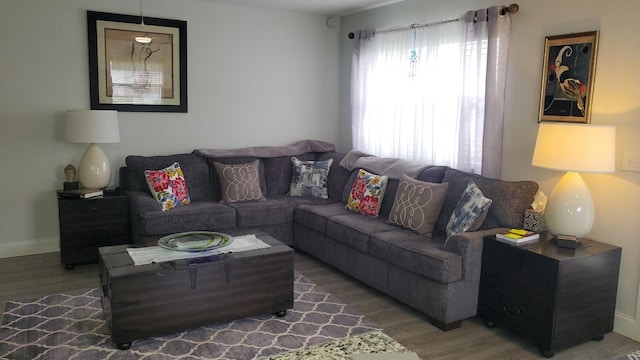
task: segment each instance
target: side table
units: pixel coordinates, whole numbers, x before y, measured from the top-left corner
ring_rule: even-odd
[[[128,201],[127,197],[111,191],[105,191],[104,196],[90,199],[73,199],[61,197],[58,190],[58,201],[61,263],[69,270],[74,268],[76,264],[93,263],[98,262],[98,248],[104,246],[117,245],[130,243],[130,225]]]
[[[557,248],[556,241],[542,233],[540,240],[536,243],[518,247],[495,240],[495,236],[484,237],[478,311],[479,315],[489,327],[500,325],[529,339],[538,346],[541,355],[548,358],[554,356],[556,351],[591,340],[602,340],[605,334],[613,330],[613,325],[621,252],[621,248],[593,240],[584,240],[584,245],[578,249]]]

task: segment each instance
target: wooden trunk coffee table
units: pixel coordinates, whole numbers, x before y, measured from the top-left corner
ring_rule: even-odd
[[[293,250],[265,233],[253,232],[261,240],[271,246],[270,248],[218,255],[204,258],[180,260],[136,266],[126,250],[128,245],[103,247],[99,248],[102,305],[106,319],[111,326],[113,343],[120,349],[128,349],[134,340],[173,333],[209,324],[223,322],[268,313],[284,316],[288,308],[293,308]]]

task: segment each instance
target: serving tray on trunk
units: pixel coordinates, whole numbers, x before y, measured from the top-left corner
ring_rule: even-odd
[[[176,251],[193,252],[201,252],[223,247],[233,243],[233,238],[229,235],[217,232],[201,231],[193,231],[173,234],[163,237],[158,240],[158,245],[163,248]]]

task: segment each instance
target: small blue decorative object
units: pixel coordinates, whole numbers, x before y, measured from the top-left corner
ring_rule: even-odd
[[[416,76],[416,69],[418,58],[418,53],[416,49],[416,32],[414,27],[413,36],[413,49],[411,50],[409,59],[410,61],[410,66],[409,77],[411,77],[412,78]]]

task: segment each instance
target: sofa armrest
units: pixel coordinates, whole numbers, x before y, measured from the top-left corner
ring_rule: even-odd
[[[154,199],[148,192],[136,191],[126,191],[125,194],[127,196],[129,205],[131,226],[131,233],[132,243],[137,244],[144,245],[144,240],[142,234],[142,220],[141,214],[148,211],[156,211],[161,210],[161,206],[159,202]]]
[[[505,229],[501,228],[490,229],[471,232],[467,232],[451,235],[445,242],[444,249],[458,254],[462,257],[463,271],[463,279],[472,281],[479,284],[481,265],[483,244],[483,240],[485,236],[493,235]]]
[[[493,235],[499,232],[500,228],[491,229],[460,233],[451,235],[450,237],[446,239],[444,247],[447,250],[454,252],[463,256],[470,250],[468,249],[479,247],[482,251],[482,243],[485,236]]]

